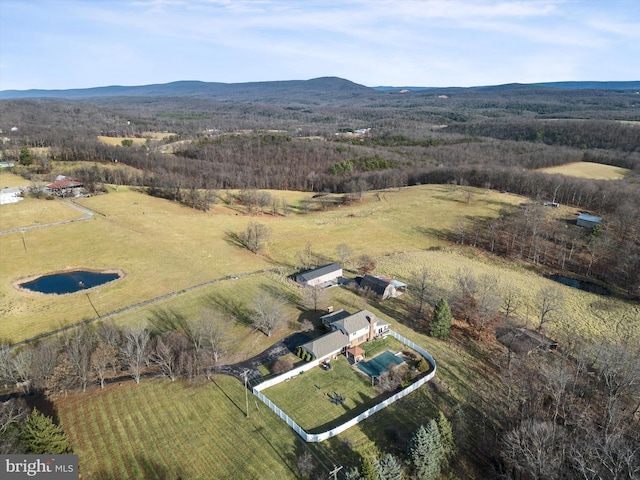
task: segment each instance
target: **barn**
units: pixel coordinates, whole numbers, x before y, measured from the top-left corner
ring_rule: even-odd
[[[324,286],[334,285],[343,274],[342,267],[336,263],[325,265],[317,268],[305,271],[294,275],[294,279],[298,283],[309,287]]]

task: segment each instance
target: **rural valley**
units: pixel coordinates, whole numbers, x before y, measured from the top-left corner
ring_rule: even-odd
[[[0,449],[1,453],[76,453],[82,479],[389,479],[634,479],[640,471],[640,82],[577,82],[465,88],[369,88],[334,76],[304,81],[229,84],[186,82],[135,87],[0,92],[0,279]],[[72,276],[70,291],[34,291],[30,284],[51,275]],[[333,430],[359,416],[363,418],[342,431]],[[29,434],[36,424],[46,435]],[[93,286],[93,276],[107,276]]]

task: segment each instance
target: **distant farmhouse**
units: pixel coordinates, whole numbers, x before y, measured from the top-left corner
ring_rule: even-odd
[[[83,184],[78,181],[70,179],[64,176],[58,176],[54,182],[45,186],[45,191],[54,195],[65,197],[72,196],[76,196],[80,194],[83,188]]]
[[[361,289],[367,289],[382,297],[383,300],[389,298],[395,298],[401,296],[405,287],[408,286],[405,283],[389,278],[390,277],[366,275],[359,280],[359,285]]]
[[[321,317],[322,323],[332,331],[303,345],[299,348],[310,353],[314,359],[325,360],[343,353],[352,361],[357,362],[364,358],[364,352],[359,345],[377,338],[387,336],[389,329],[389,325],[386,321],[376,318],[374,314],[365,309],[352,314],[341,309]]]
[[[587,228],[592,228],[597,225],[602,221],[602,218],[588,214],[583,213],[578,216],[576,221],[576,225]]]
[[[294,280],[301,285],[309,287],[326,286],[337,284],[338,279],[341,278],[343,274],[342,267],[336,263],[325,265],[317,268],[305,271],[294,275]]]

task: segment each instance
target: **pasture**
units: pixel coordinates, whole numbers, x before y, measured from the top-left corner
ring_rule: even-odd
[[[125,187],[107,194],[77,200],[78,204],[91,209],[95,215],[89,220],[25,231],[0,235],[0,251],[12,253],[3,256],[0,273],[4,281],[0,286],[0,337],[15,342],[64,326],[96,317],[87,296],[89,295],[101,315],[217,279],[283,266],[294,268],[298,263],[296,256],[308,243],[315,254],[331,260],[337,259],[336,246],[343,243],[350,245],[355,255],[366,254],[377,256],[399,252],[418,251],[448,243],[443,233],[453,228],[457,220],[480,215],[497,215],[500,209],[521,203],[521,197],[480,190],[469,203],[459,190],[445,186],[423,186],[373,193],[348,206],[308,213],[299,208],[299,202],[312,196],[298,192],[273,193],[293,204],[292,213],[287,216],[266,214],[247,215],[240,209],[217,204],[210,212],[200,212],[169,201],[154,198]],[[123,279],[95,289],[62,296],[49,296],[17,290],[12,283],[28,277],[78,268],[101,270],[118,268],[126,273]],[[32,225],[34,221],[49,223],[79,215],[76,210],[53,201],[35,200],[0,207],[0,221],[16,228]],[[230,241],[228,232],[242,232],[250,221],[258,221],[270,227],[271,235],[266,251],[255,256]],[[241,292],[232,292],[235,301],[246,302]],[[131,321],[143,320],[132,315]]]
[[[575,162],[557,166],[544,168],[537,170],[545,173],[556,174],[596,180],[616,180],[624,178],[627,174],[628,170],[624,168],[596,163],[584,162]]]

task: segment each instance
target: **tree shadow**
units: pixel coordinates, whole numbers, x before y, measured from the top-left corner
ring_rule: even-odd
[[[231,245],[237,247],[244,249],[248,249],[247,245],[241,233],[230,231],[225,231],[223,237],[226,242]]]
[[[184,330],[188,319],[182,314],[170,309],[161,309],[159,308],[152,311],[149,319],[153,332],[157,334],[165,333],[171,331],[177,331]]]
[[[252,326],[252,310],[242,302],[233,298],[215,294],[211,294],[208,298],[209,302],[217,307],[222,313],[232,317],[240,323],[246,326]]]

